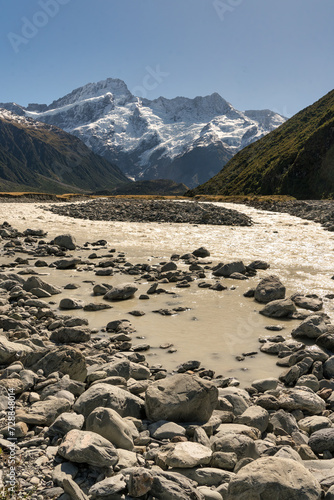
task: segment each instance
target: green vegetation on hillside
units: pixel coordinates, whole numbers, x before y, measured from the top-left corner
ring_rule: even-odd
[[[298,113],[278,128],[261,139],[245,148],[233,157],[218,174],[204,184],[188,192],[190,196],[203,194],[220,195],[289,195],[301,199],[334,198],[334,91],[332,91],[317,102]]]

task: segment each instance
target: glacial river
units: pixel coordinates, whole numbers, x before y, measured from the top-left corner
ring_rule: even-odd
[[[27,228],[47,230],[49,240],[59,234],[72,233],[80,246],[87,241],[92,242],[102,238],[108,240],[108,248],[97,252],[105,255],[110,247],[126,254],[126,259],[133,264],[146,262],[152,264],[167,261],[173,253],[184,254],[204,245],[212,254],[207,260],[213,263],[241,260],[246,264],[258,259],[267,261],[271,268],[266,271],[259,271],[257,276],[246,281],[227,279],[223,281],[230,289],[220,292],[198,288],[196,281],[187,289],[175,288],[175,284],[162,284],[163,288],[175,294],[152,296],[150,300],[139,300],[139,295],[146,292],[151,283],[139,279],[136,297],[127,301],[115,303],[112,309],[96,312],[74,311],[75,315],[87,317],[91,328],[102,328],[113,319],[129,319],[137,331],[133,339],[133,344],[148,343],[152,347],[145,354],[150,364],[161,364],[169,370],[173,370],[182,362],[193,359],[200,360],[203,367],[213,369],[217,374],[238,378],[243,386],[255,379],[279,374],[283,369],[276,366],[276,358],[259,352],[258,338],[272,333],[265,329],[266,325],[284,325],[283,335],[289,337],[290,331],[300,323],[296,320],[286,321],[265,318],[257,312],[263,307],[252,299],[243,298],[243,293],[258,283],[259,279],[269,274],[278,275],[287,288],[287,296],[295,292],[316,293],[322,297],[334,291],[333,273],[334,233],[326,232],[319,224],[307,221],[285,214],[267,212],[236,204],[221,204],[229,208],[233,208],[250,216],[255,224],[250,227],[239,227],[154,223],[105,222],[74,219],[57,215],[43,209],[48,204],[34,203],[0,203],[0,222],[7,221],[14,227],[22,231]],[[136,276],[117,275],[109,277],[96,277],[93,271],[56,271],[51,268],[38,268],[39,272],[45,273],[42,279],[61,286],[71,282],[81,286],[76,290],[66,290],[53,298],[58,305],[60,298],[67,296],[81,299],[85,302],[101,302],[101,297],[91,296],[93,284],[86,281],[112,284],[135,280]],[[189,307],[187,311],[171,316],[162,316],[151,311],[162,308],[171,308],[179,306]],[[324,310],[334,319],[334,300],[324,298]],[[259,353],[242,361],[236,361],[235,357],[249,351],[257,351]],[[158,346],[165,343],[172,343],[177,352],[169,353]],[[141,317],[133,317],[127,313],[137,309],[144,311],[145,315]],[[91,251],[78,250],[75,254],[86,260]],[[1,262],[10,262],[9,257],[1,257]]]

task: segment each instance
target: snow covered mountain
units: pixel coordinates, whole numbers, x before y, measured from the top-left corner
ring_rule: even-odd
[[[1,104],[0,105],[16,113],[59,127],[81,139],[91,149],[111,162],[118,165],[127,176],[134,179],[147,179],[168,178],[192,187],[204,182],[216,174],[235,153],[279,126],[286,120],[283,116],[267,110],[241,112],[237,110],[217,93],[203,97],[190,98],[178,97],[171,99],[160,97],[154,101],[132,95],[123,80],[108,78],[107,80],[88,84],[55,101],[50,105],[31,104],[26,108],[13,103]]]

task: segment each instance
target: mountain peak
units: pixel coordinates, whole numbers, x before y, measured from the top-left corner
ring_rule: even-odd
[[[61,98],[52,102],[48,108],[49,109],[53,109],[62,107],[66,105],[74,104],[80,101],[88,100],[89,99],[103,96],[109,93],[113,94],[114,99],[123,101],[125,100],[129,100],[133,97],[124,81],[112,78],[108,78],[95,83],[89,83],[72,91],[72,92]]]

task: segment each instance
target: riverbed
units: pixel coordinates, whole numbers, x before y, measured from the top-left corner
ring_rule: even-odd
[[[258,259],[268,262],[271,268],[266,271],[259,271],[257,276],[246,281],[225,279],[224,284],[229,288],[221,292],[199,288],[195,281],[186,289],[176,288],[174,283],[163,284],[164,289],[172,293],[151,296],[150,300],[139,300],[140,293],[145,293],[151,284],[142,279],[137,281],[138,291],[134,299],[113,304],[113,309],[96,312],[75,311],[75,315],[87,317],[91,328],[102,329],[110,320],[126,318],[130,320],[137,332],[134,336],[133,344],[147,343],[152,347],[145,354],[150,364],[160,363],[169,370],[174,370],[178,364],[191,359],[199,359],[205,368],[209,368],[224,376],[235,377],[244,385],[255,379],[270,376],[276,376],[283,370],[275,365],[276,359],[260,352],[258,338],[270,334],[264,327],[270,325],[282,325],[285,329],[281,333],[288,338],[292,329],[300,323],[296,320],[282,321],[265,318],[257,312],[263,307],[252,299],[243,297],[244,292],[258,283],[259,279],[269,274],[278,275],[287,288],[287,296],[295,292],[315,293],[324,298],[324,310],[334,319],[334,301],[323,297],[333,292],[333,267],[334,234],[324,230],[319,224],[281,213],[267,212],[237,204],[218,204],[226,207],[235,209],[251,217],[255,224],[245,227],[161,223],[139,223],[81,220],[58,215],[47,211],[48,204],[32,203],[0,204],[0,220],[9,222],[12,226],[22,231],[28,227],[48,231],[48,241],[59,234],[70,233],[75,236],[79,245],[101,239],[108,240],[108,247],[97,251],[101,256],[113,248],[118,252],[124,252],[128,262],[155,264],[169,260],[173,253],[184,254],[204,245],[210,252],[210,257],[204,260],[214,263],[241,260],[246,264]],[[55,309],[61,298],[68,296],[81,299],[86,303],[96,301],[101,302],[101,298],[92,296],[93,283],[116,283],[134,280],[135,276],[122,276],[98,277],[91,271],[70,270],[61,272],[51,268],[42,268],[43,279],[60,286],[76,282],[80,287],[75,290],[66,290],[55,298]],[[162,308],[175,308],[180,306],[187,307],[186,311],[170,316],[162,316],[152,311]],[[88,251],[80,249],[72,253],[87,260]],[[253,351],[258,353],[247,357],[243,361],[237,361],[235,357]],[[134,310],[142,310],[146,315],[135,318],[128,313]],[[171,353],[159,347],[169,342],[176,351]],[[2,262],[8,262],[9,257],[1,257]]]

